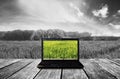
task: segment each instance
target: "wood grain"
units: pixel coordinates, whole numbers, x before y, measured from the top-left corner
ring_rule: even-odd
[[[91,59],[84,61],[81,60],[81,61],[84,65],[84,70],[85,70],[87,74],[89,79],[116,79],[116,77],[102,68],[99,64],[95,62]]]
[[[42,69],[40,73],[34,78],[36,79],[60,79],[61,73],[61,69]]]
[[[112,59],[112,61],[116,62],[117,65],[120,66],[120,59]]]
[[[21,70],[10,77],[7,79],[32,79],[36,76],[35,75],[41,70],[37,68],[37,66],[40,62],[41,60],[40,59],[36,59],[36,61],[34,58],[33,62]]]
[[[23,60],[18,62],[17,62],[6,67],[0,69],[0,79],[5,79],[10,76],[17,72],[21,69],[26,66],[33,61],[31,60]]]
[[[63,72],[62,79],[88,79],[88,78],[85,73],[82,69],[64,69]]]
[[[115,63],[110,61],[111,60],[105,59],[98,59],[100,60],[95,60],[95,62],[98,62],[101,67],[112,74],[116,76],[116,78],[120,79],[120,66],[116,65]]]
[[[21,59],[23,60],[17,59],[0,59],[0,79],[120,79],[120,59],[114,59],[110,60],[106,59],[82,59],[80,60],[83,65],[84,65],[84,69],[38,69],[37,66],[40,62],[42,60],[36,59]]]
[[[1,59],[0,62],[0,68],[4,67],[16,62],[20,61],[22,59]]]
[[[8,59],[0,59],[0,63],[6,61]]]

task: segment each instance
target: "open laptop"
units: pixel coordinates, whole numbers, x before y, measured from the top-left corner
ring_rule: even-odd
[[[67,38],[43,38],[42,41],[42,60],[38,66],[38,68],[83,68],[83,66],[79,61],[79,39]]]

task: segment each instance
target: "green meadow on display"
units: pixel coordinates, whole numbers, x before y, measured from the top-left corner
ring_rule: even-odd
[[[63,40],[65,41],[61,40],[47,40],[43,41],[43,53],[44,51],[43,56],[44,60],[50,59],[48,60],[52,59],[50,60],[57,60],[55,59],[60,60],[66,60],[70,59],[68,60],[73,59],[71,60],[75,59],[76,61],[78,54],[78,41],[74,40]]]

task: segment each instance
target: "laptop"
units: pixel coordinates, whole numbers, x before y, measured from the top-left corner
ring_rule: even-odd
[[[41,43],[42,45],[42,61],[38,64],[38,68],[83,68],[83,65],[80,63],[79,58],[79,39],[73,38],[75,39],[71,38],[43,38],[41,42],[43,43]]]

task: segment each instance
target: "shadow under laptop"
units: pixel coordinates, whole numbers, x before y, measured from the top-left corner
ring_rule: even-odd
[[[78,61],[73,60],[75,61],[69,60],[71,61],[67,60],[62,61],[60,60],[53,60],[55,61],[50,60],[52,61],[47,62],[49,61],[43,61],[39,64],[38,65],[37,67],[40,69],[43,69],[41,68],[46,69],[83,69],[84,68],[83,64]]]

